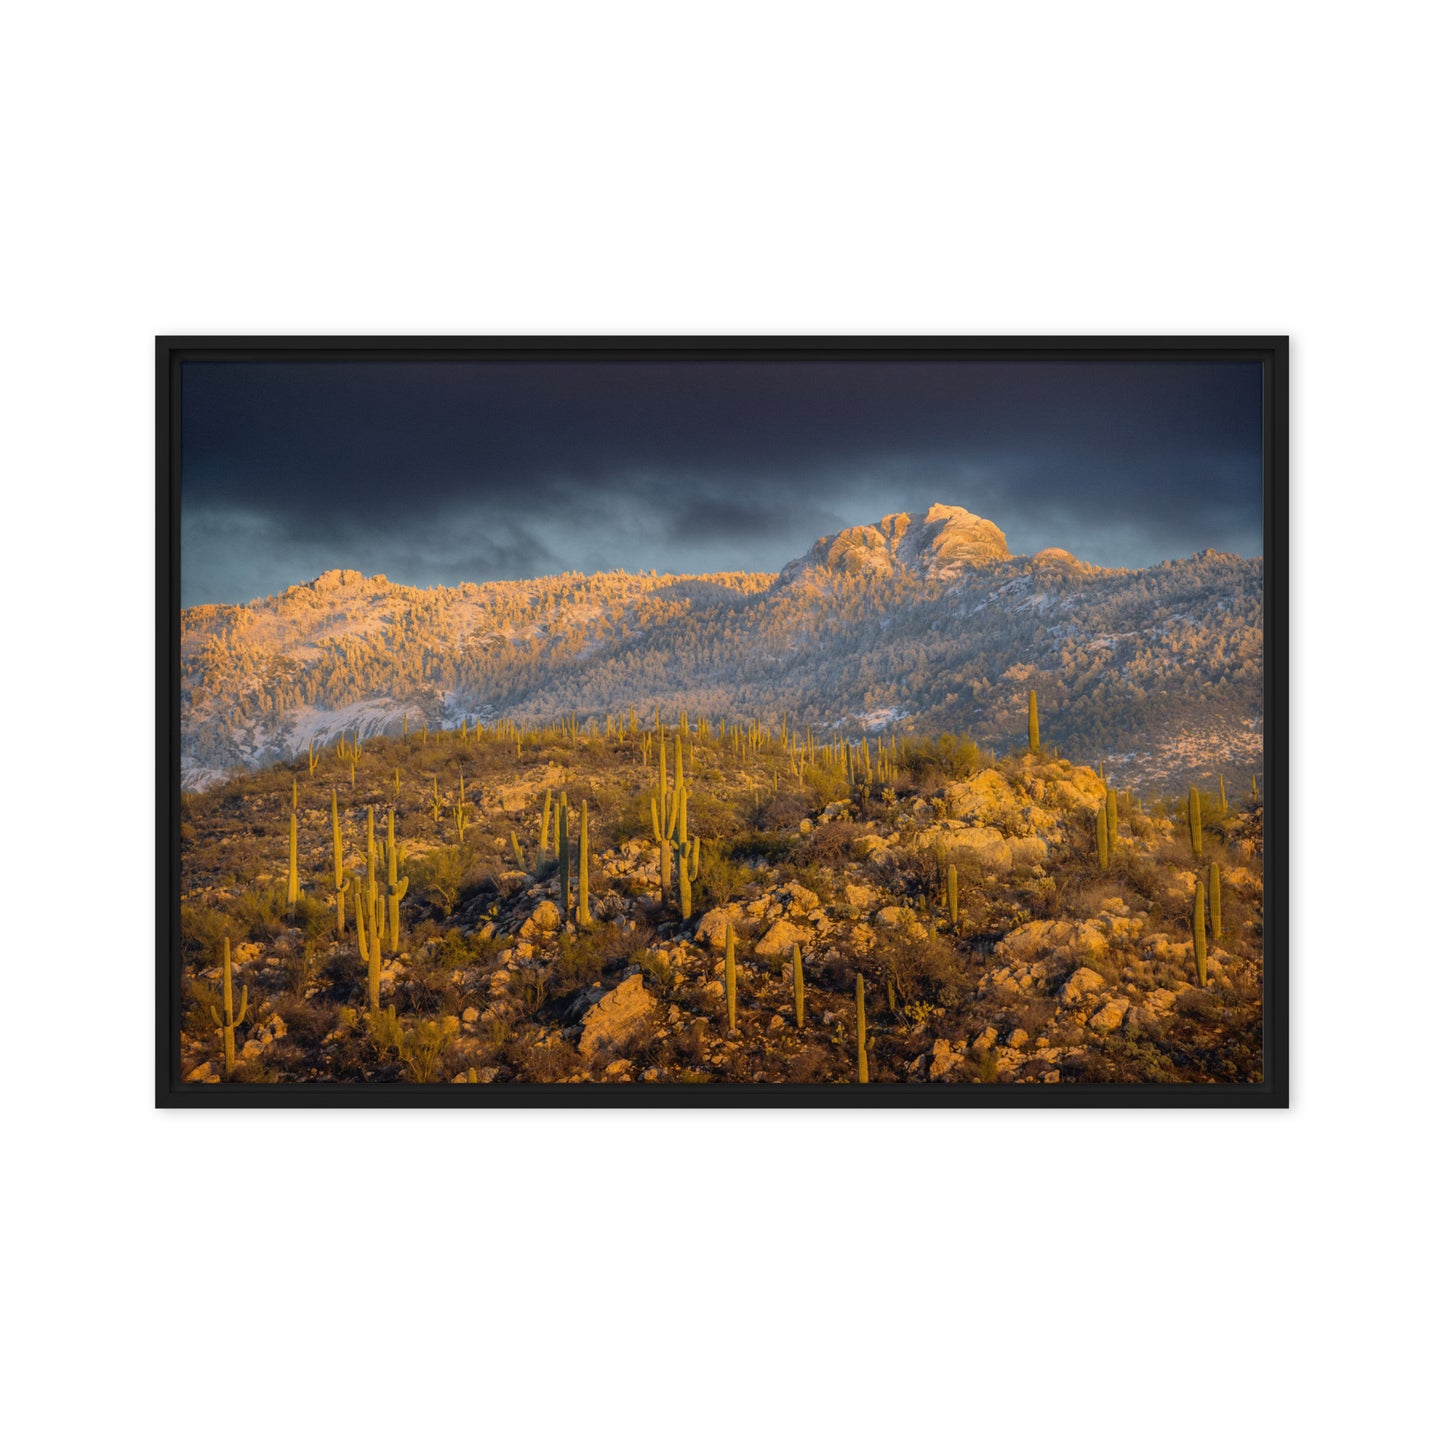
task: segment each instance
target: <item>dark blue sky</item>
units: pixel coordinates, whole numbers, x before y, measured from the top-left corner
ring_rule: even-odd
[[[1209,547],[1256,556],[1261,550],[1261,376],[1257,364],[1229,362],[851,362],[186,362],[182,382],[182,603],[250,600],[340,566],[419,585],[525,577],[567,570],[776,570],[829,531],[940,502],[964,506],[1002,526],[1015,553],[1059,545],[1099,565],[1142,566]]]

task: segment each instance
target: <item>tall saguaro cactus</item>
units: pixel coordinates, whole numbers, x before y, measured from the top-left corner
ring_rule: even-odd
[[[861,971],[856,976],[857,1067],[858,1083],[869,1083],[867,1051],[867,1032],[865,1002],[865,985]]]
[[[1116,789],[1108,788],[1106,794],[1107,830],[1108,836],[1108,849],[1111,859],[1117,854],[1118,846],[1118,795]]]
[[[333,850],[333,873],[337,912],[337,941],[344,941],[346,924],[345,895],[351,885],[343,866],[343,845],[336,789],[332,791]]]
[[[400,903],[405,896],[409,885],[409,877],[397,877],[397,853],[394,828],[394,809],[389,809],[387,823],[387,878],[384,887],[387,905],[390,946],[393,953],[399,952]]]
[[[298,899],[299,891],[299,884],[297,862],[297,816],[294,807],[290,815],[287,896],[288,907],[294,907]]]
[[[956,864],[949,863],[947,873],[947,904],[951,924],[956,928],[958,921],[958,880]]]
[[[582,806],[578,850],[578,882],[576,920],[579,928],[589,927],[591,923],[589,892],[589,853],[590,849],[588,804],[585,799]]]
[[[1195,858],[1202,858],[1203,850],[1202,813],[1200,797],[1197,787],[1191,787],[1188,802],[1188,815],[1192,850]]]
[[[379,1012],[381,945],[379,930],[372,928],[369,939],[366,921],[367,907],[363,904],[360,874],[354,881],[353,891],[358,945],[361,958],[367,967],[368,995],[368,1008],[373,1013]]]
[[[568,834],[568,826],[566,797],[564,792],[559,801],[557,820],[557,848],[559,863],[559,900],[561,917],[565,921],[569,914],[571,889],[570,882],[570,842]]]
[[[1210,864],[1208,888],[1211,934],[1217,944],[1223,932],[1220,871],[1217,863]]]
[[[1101,805],[1098,809],[1096,815],[1096,846],[1099,867],[1101,871],[1107,870],[1110,856],[1107,811],[1107,805]]]
[[[223,940],[223,998],[224,1018],[212,1004],[210,1011],[213,1019],[223,1034],[225,1076],[229,1079],[235,1068],[235,1031],[245,1020],[248,1003],[247,987],[242,985],[241,1006],[238,1014],[233,1009],[232,969],[229,936]]]
[[[1040,751],[1040,739],[1037,700],[1037,694],[1033,688],[1029,690],[1028,712],[1029,751],[1036,756]]]
[[[792,976],[796,1025],[801,1030],[804,1026],[804,1008],[805,1002],[802,958],[799,944],[795,942],[793,946],[793,957]]]
[[[545,792],[538,839],[537,865],[539,874],[544,864],[548,853],[550,842],[552,793],[550,789]]]
[[[729,1032],[736,1030],[736,982],[735,943],[733,926],[731,922],[726,925],[725,944],[725,987]]]
[[[1193,918],[1193,941],[1198,985],[1202,988],[1207,985],[1208,972],[1205,927],[1205,885],[1202,879],[1196,882]]]

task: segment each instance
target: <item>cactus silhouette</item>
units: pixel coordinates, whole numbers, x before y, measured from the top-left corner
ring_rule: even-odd
[[[800,946],[795,942],[793,946],[793,956],[792,977],[796,1026],[801,1030],[804,1026],[804,1008],[805,1002],[803,968]]]
[[[1200,797],[1197,788],[1191,787],[1188,802],[1188,815],[1192,850],[1196,858],[1202,858],[1203,850],[1202,815]]]
[[[1118,847],[1118,797],[1117,790],[1111,788],[1106,791],[1107,833],[1108,850],[1110,858],[1116,857]]]
[[[735,948],[733,924],[729,922],[726,926],[725,943],[725,987],[729,1032],[736,1030],[736,981]]]
[[[247,986],[242,986],[240,1013],[233,1012],[232,969],[229,936],[223,939],[223,998],[224,1018],[212,1004],[210,1013],[223,1035],[225,1075],[228,1080],[234,1071],[235,1063],[235,1031],[245,1020],[248,1003]]]
[[[1229,808],[1224,779],[1222,773],[1218,775],[1219,787],[1219,795],[1221,807],[1227,814]]]
[[[1205,927],[1205,886],[1203,880],[1197,880],[1196,885],[1193,919],[1193,942],[1198,984],[1202,989],[1207,983],[1207,957]]]
[[[857,1069],[859,1083],[869,1083],[868,1063],[866,1047],[867,1041],[867,1030],[865,1004],[865,986],[861,971],[856,976]]]
[[[956,927],[958,922],[958,882],[956,865],[950,863],[947,872],[947,903],[951,924]]]
[[[549,851],[551,822],[552,794],[550,788],[545,793],[538,838],[538,852],[537,856],[539,873],[544,864]]]
[[[1210,864],[1208,888],[1211,935],[1217,943],[1222,936],[1223,930],[1220,870],[1217,863]]]
[[[1036,690],[1030,689],[1028,707],[1028,723],[1029,751],[1033,754],[1038,754],[1040,750],[1040,739]]]
[[[1107,870],[1109,863],[1109,835],[1106,805],[1100,805],[1096,814],[1096,847],[1099,867],[1101,871]]]

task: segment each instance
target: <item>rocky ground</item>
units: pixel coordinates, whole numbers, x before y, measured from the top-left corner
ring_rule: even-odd
[[[777,743],[727,748],[689,736],[686,771],[692,832],[703,839],[692,917],[681,918],[675,887],[664,901],[647,800],[658,779],[639,734],[571,737],[561,732],[526,739],[446,737],[369,742],[354,783],[337,757],[268,769],[185,801],[183,829],[183,1079],[222,1081],[220,940],[230,938],[235,990],[248,989],[249,1012],[236,1034],[235,1082],[849,1082],[857,1080],[856,977],[865,981],[869,1083],[959,1084],[1257,1080],[1261,1075],[1262,814],[1258,806],[1206,796],[1204,858],[1196,860],[1176,809],[1121,806],[1116,856],[1099,868],[1094,822],[1106,785],[1091,768],[1028,754],[993,760],[951,740],[900,743],[896,776],[869,784],[821,761],[795,769]],[[364,868],[365,810],[395,808],[401,870],[409,878],[399,950],[382,958],[379,1011],[371,1012],[353,925],[337,940],[330,810],[337,789],[349,874]],[[1223,933],[1209,942],[1207,985],[1199,987],[1190,930],[1196,876],[1213,861],[1221,866]],[[565,913],[556,861],[535,861],[542,799],[568,792],[573,890]],[[576,923],[577,820],[588,801],[590,925]],[[300,901],[284,903],[291,783],[297,785]],[[730,923],[736,940],[736,1028],[728,1028],[723,948]],[[804,960],[804,1021],[794,1018],[793,945]],[[950,863],[958,875],[958,921],[950,920],[945,881]],[[467,829],[459,842],[453,813],[466,777]]]

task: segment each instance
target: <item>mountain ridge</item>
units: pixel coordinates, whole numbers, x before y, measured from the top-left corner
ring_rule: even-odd
[[[898,513],[828,535],[776,573],[564,573],[548,577],[419,589],[339,567],[247,604],[202,604],[182,611],[182,782],[192,788],[350,733],[399,732],[403,724],[451,727],[468,717],[602,717],[629,709],[788,716],[808,725],[858,734],[888,730],[964,731],[997,748],[1016,741],[1028,689],[1034,686],[1060,740],[1083,757],[1106,751],[1134,787],[1168,782],[1187,767],[1258,771],[1262,712],[1262,562],[1209,551],[1142,569],[1099,569],[1056,547],[1016,557],[998,526],[964,508],[938,503],[923,513]]]

